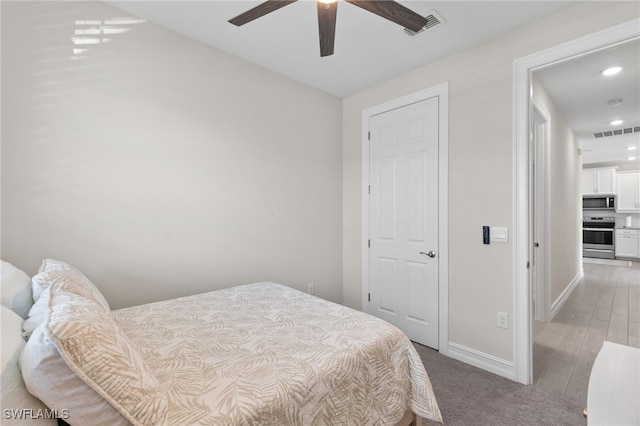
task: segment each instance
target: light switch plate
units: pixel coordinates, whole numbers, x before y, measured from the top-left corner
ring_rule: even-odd
[[[508,228],[506,227],[491,227],[490,236],[491,234],[491,242],[502,243],[507,243],[508,241]]]

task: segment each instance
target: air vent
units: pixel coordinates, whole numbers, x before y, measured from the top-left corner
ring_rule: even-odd
[[[610,130],[601,132],[597,132],[593,134],[594,138],[599,138],[608,137],[626,134],[636,133],[640,133],[640,126],[635,126],[637,127],[632,127],[621,129],[617,129],[612,131]]]
[[[410,37],[414,37],[439,24],[446,21],[433,9],[425,18],[427,19],[427,24],[418,31],[414,31],[408,28],[404,27],[404,33]]]

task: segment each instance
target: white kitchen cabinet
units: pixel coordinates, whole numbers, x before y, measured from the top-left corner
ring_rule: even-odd
[[[624,258],[640,258],[640,230],[636,229],[615,229],[615,255],[617,259],[619,257]]]
[[[640,172],[622,172],[617,174],[617,189],[616,212],[621,213],[640,213]]]
[[[614,167],[608,167],[606,168],[601,168],[583,169],[582,174],[582,194],[616,194],[616,175]]]

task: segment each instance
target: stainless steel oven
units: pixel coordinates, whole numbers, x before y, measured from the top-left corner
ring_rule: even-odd
[[[615,217],[583,217],[583,257],[604,258],[612,259],[615,258],[615,249],[614,244],[615,238],[614,234],[615,228]]]

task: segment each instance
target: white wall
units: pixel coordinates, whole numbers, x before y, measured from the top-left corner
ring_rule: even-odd
[[[514,178],[513,147],[513,61],[526,55],[637,17],[640,9],[635,2],[586,2],[504,36],[439,61],[346,98],[343,104],[343,303],[356,308],[361,307],[361,240],[361,110],[449,80],[449,266],[449,341],[504,361],[513,361],[514,336],[513,327],[507,330],[496,327],[496,311],[508,312],[513,319],[513,285],[514,250],[513,243],[482,245],[482,225],[507,226],[513,231],[514,201],[512,196]]]
[[[550,263],[550,292],[549,299],[552,305],[558,300],[563,293],[582,273],[582,229],[581,158],[578,154],[579,144],[574,132],[554,102],[534,74],[532,80],[533,96],[545,109],[550,115],[549,168],[549,220],[550,228],[549,232],[550,240],[547,244],[550,251],[549,255]]]
[[[342,300],[341,265],[341,100],[149,23],[120,25],[130,31],[112,37],[112,42],[91,46],[84,54],[74,54],[71,39],[83,20],[105,20],[127,15],[99,2],[2,2],[2,257],[33,274],[45,256],[70,261],[88,275],[104,293],[113,308],[267,279],[305,290],[314,281],[317,295],[338,302]]]

